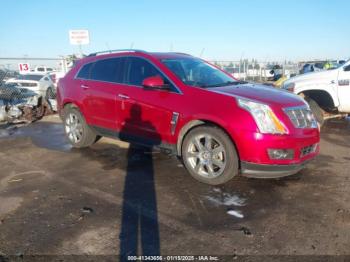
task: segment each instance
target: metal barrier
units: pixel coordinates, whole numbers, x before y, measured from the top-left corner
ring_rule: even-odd
[[[299,67],[298,63],[286,62],[282,63],[274,62],[263,62],[243,60],[241,61],[212,61],[210,62],[219,67],[227,72],[231,74],[237,79],[246,80],[261,81],[276,80],[283,75],[288,77],[296,75],[299,73]]]

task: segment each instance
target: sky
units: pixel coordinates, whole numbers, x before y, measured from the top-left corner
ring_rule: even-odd
[[[211,60],[238,60],[242,58],[255,59],[262,61],[271,61],[319,59],[342,59],[350,57],[350,1],[346,0],[227,0],[176,0],[170,1],[162,0],[131,0],[127,1],[109,0],[15,0],[11,1],[1,1],[0,32],[0,57],[55,57],[79,52],[78,46],[70,45],[68,31],[72,29],[88,29],[90,34],[90,44],[81,47],[84,53],[110,49],[136,48],[151,51],[174,51],[188,53]]]

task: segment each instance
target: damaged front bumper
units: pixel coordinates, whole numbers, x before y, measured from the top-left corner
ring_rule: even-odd
[[[45,113],[46,109],[48,106],[46,100],[40,95],[34,92],[27,89],[11,85],[4,85],[0,87],[0,122],[6,122],[27,121],[31,122],[41,118]]]

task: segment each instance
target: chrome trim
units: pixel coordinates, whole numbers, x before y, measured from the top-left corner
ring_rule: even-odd
[[[151,61],[145,58],[138,56],[113,56],[115,57],[110,57],[102,59],[97,59],[93,61],[82,65],[77,72],[74,77],[74,79],[78,79],[88,81],[93,81],[107,83],[124,85],[128,86],[137,87],[143,88],[143,86],[133,85],[125,83],[114,82],[99,80],[88,79],[82,78],[78,78],[77,76],[81,70],[85,65],[96,63],[97,61],[101,61],[110,59],[119,58],[127,58],[134,57],[142,59],[148,62],[154,66],[162,75],[164,77],[173,85],[177,92],[171,91],[171,90],[167,92],[169,92],[177,94],[183,94],[180,88],[156,65]]]
[[[286,107],[283,108],[284,112],[286,110],[295,110],[302,109],[306,109],[310,110],[309,106],[305,104],[305,105],[298,106]]]
[[[179,118],[179,113],[177,112],[173,112],[171,122],[170,121],[171,127],[171,134],[174,135],[176,130],[177,123]]]
[[[129,99],[130,97],[126,95],[120,94],[118,94],[118,97],[122,99]]]
[[[294,127],[299,129],[308,128],[317,128],[318,126],[314,116],[309,106],[305,105],[304,106],[300,106],[290,107],[283,108],[283,110],[286,115],[292,123]],[[306,112],[311,113],[313,119],[309,119],[309,118]],[[289,113],[290,111],[293,116],[294,117],[292,117]],[[293,119],[291,118],[294,118],[294,122]]]

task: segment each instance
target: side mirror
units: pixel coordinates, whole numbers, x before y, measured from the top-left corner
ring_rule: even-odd
[[[150,76],[152,77],[145,78],[142,83],[142,86],[147,89],[167,89],[169,88],[165,86],[163,79],[159,76]]]
[[[349,65],[345,67],[344,66],[343,71],[349,72],[347,71],[350,71],[350,65]]]

